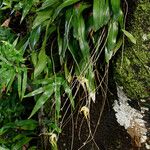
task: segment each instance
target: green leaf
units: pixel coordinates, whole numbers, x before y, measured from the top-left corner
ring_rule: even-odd
[[[4,6],[0,9],[3,10],[10,9],[12,6],[12,1],[8,1],[6,0],[4,2],[3,0],[3,5],[1,6]]]
[[[8,41],[13,42],[15,38],[15,35],[10,28],[5,28],[0,26],[0,41]]]
[[[55,83],[54,91],[55,95],[55,99],[56,103],[55,102],[56,112],[56,118],[59,119],[60,118],[60,114],[61,100],[60,89],[60,85],[56,84]]]
[[[6,148],[0,146],[0,150],[8,150],[10,149]]]
[[[19,36],[14,40],[13,45],[15,48],[17,44],[19,39]]]
[[[4,134],[10,129],[12,129],[16,127],[15,124],[16,123],[8,123],[6,124],[2,127],[0,129],[0,136]]]
[[[30,37],[30,44],[32,48],[33,50],[36,44],[39,40],[41,32],[41,26],[38,27],[32,30]]]
[[[13,140],[14,140],[14,144],[11,145],[11,149],[14,150],[18,150],[22,149],[23,145],[24,145],[30,142],[32,138],[30,137],[26,137],[25,135],[21,134],[17,135]]]
[[[2,56],[0,56],[0,60],[7,64],[11,66],[12,64],[8,61],[7,60],[7,59]]]
[[[54,74],[53,76],[52,76],[49,78],[47,78],[39,80],[36,80],[32,83],[37,84],[41,84],[45,85],[48,84],[52,84],[54,82],[55,78]]]
[[[108,34],[107,41],[105,49],[105,59],[107,63],[108,63],[111,58],[112,58],[113,54],[113,50],[116,44],[118,32],[118,22],[114,21],[111,21],[109,25]]]
[[[57,29],[57,36],[58,34],[57,38],[58,48],[60,59],[60,63],[63,64],[63,60],[62,53],[63,42],[61,36],[60,37],[59,26]]]
[[[34,73],[34,77],[35,79],[38,75],[42,74],[41,73],[45,68],[47,64],[47,56],[45,52],[46,45],[48,33],[48,30],[51,23],[51,20],[49,20],[48,24],[47,24],[45,33],[44,40],[42,44],[42,46],[40,52],[38,56],[38,62],[36,66],[35,67]]]
[[[123,29],[122,30],[123,32],[133,44],[136,44],[136,39],[135,38],[132,34],[127,31]]]
[[[32,51],[31,55],[31,59],[34,66],[35,67],[37,63],[37,57],[38,59],[37,52],[36,51]]]
[[[86,39],[85,30],[85,23],[82,15],[82,11],[86,8],[90,6],[85,4],[84,5],[80,5],[79,7],[75,9],[74,14],[73,22],[72,23],[74,28],[74,32],[76,32],[75,35],[77,39],[79,42],[80,48],[82,53],[82,57],[86,60],[88,59],[90,55],[89,54],[89,48],[90,50],[88,43]]]
[[[0,136],[1,136],[8,131],[9,128],[1,127],[0,130]]]
[[[70,83],[72,79],[71,73],[69,71],[67,67],[67,64],[65,62],[64,67],[65,77],[68,82]]]
[[[73,9],[69,9],[66,11],[65,22],[65,28],[63,42],[63,46],[61,56],[62,54],[63,59],[65,59],[66,50],[67,50],[69,42],[69,33],[72,26],[71,21],[72,23],[73,13]]]
[[[33,23],[33,25],[32,29],[34,29],[38,26],[43,25],[43,22],[49,19],[50,19],[51,15],[52,15],[53,11],[49,9],[45,9],[37,13],[37,17],[35,19]]]
[[[63,87],[65,91],[65,92],[68,96],[70,100],[70,102],[73,108],[74,108],[74,100],[72,95],[72,91],[67,82],[65,80],[63,83]]]
[[[120,0],[111,0],[111,4],[112,10],[114,14],[114,15],[118,15],[118,14],[120,10]]]
[[[15,122],[15,123],[17,127],[18,128],[24,130],[33,130],[38,126],[38,122],[34,120],[30,119],[26,120],[20,120]]]
[[[10,74],[10,80],[7,86],[7,93],[9,91],[14,80],[16,75],[14,71],[12,69],[12,72]]]
[[[21,95],[22,91],[21,93],[22,81],[21,72],[19,70],[18,74],[17,78],[18,76],[18,90],[19,98],[21,98]]]
[[[113,13],[113,19],[116,21],[118,21],[122,29],[124,26],[124,17],[123,13],[121,9],[120,2],[120,0],[111,0],[111,6]]]
[[[113,51],[107,49],[109,48],[105,47],[105,59],[108,64],[110,62],[108,61],[112,58],[113,54]]]
[[[93,101],[94,103],[95,101],[96,90],[95,81],[95,77],[93,69],[93,65],[94,64],[90,63],[88,69],[88,73],[87,71],[86,77],[87,81],[86,84],[89,96],[89,99],[90,97]]]
[[[21,22],[22,22],[30,10],[34,2],[33,0],[26,0],[24,3],[23,10],[22,19],[21,17]]]
[[[21,98],[23,98],[26,90],[27,84],[27,69],[24,69],[22,83],[22,87]]]
[[[30,118],[44,105],[46,101],[50,98],[54,91],[52,86],[48,86],[48,88],[40,97],[37,101],[32,111],[30,116],[28,117]]]
[[[76,65],[77,65],[77,69],[80,70],[79,63],[78,49],[76,46],[77,43],[74,44],[72,40],[72,43],[71,40],[68,44],[68,48],[74,60]]]
[[[57,17],[62,9],[66,7],[76,3],[80,1],[81,0],[66,0],[61,4],[59,5],[55,11],[53,16],[53,20]]]
[[[35,146],[33,146],[28,149],[29,150],[36,150],[38,148]]]
[[[121,9],[120,9],[118,13],[118,21],[120,25],[121,28],[124,28],[124,15]]]
[[[112,50],[115,46],[117,38],[118,32],[118,22],[114,21],[113,20],[110,24],[108,31],[108,35],[107,44],[108,49]]]
[[[27,97],[29,97],[37,95],[42,93],[43,91],[44,93],[45,88],[43,87],[41,87],[28,94],[24,96],[24,98]]]
[[[102,27],[103,26],[107,24],[110,18],[110,15],[109,4],[108,0],[94,0],[93,7],[93,22],[95,31],[96,31]]]
[[[56,122],[52,123],[50,123],[51,130],[58,133],[61,133],[62,129],[60,128]]]
[[[46,66],[47,62],[47,55],[46,55],[44,50],[41,50],[38,57],[38,62],[36,66],[35,67],[34,73],[34,77],[35,79],[38,75],[39,76]]]
[[[21,50],[25,51],[29,43],[29,35],[28,34],[24,37],[19,38],[16,46],[15,45],[16,49],[23,49]],[[21,40],[20,41],[20,39],[21,39]]]
[[[123,40],[121,37],[117,42],[113,50],[114,55],[120,48],[122,46]]]
[[[43,9],[50,8],[48,9],[52,8],[50,9],[55,8],[60,4],[60,0],[45,0],[43,4],[42,3],[42,7],[38,9],[38,11],[45,10]]]

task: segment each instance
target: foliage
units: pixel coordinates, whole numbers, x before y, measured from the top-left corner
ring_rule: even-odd
[[[3,89],[1,92],[6,88],[6,92],[8,92],[9,91],[16,76],[17,76],[18,80],[18,93],[20,98],[22,99],[24,95],[26,87],[27,79],[27,69],[25,65],[22,63],[24,63],[23,52],[22,50],[16,50],[14,46],[11,44],[5,41],[1,41],[0,52],[0,66],[1,70],[0,71],[1,75],[0,80],[0,88]]]
[[[51,139],[51,135],[59,135],[61,129],[60,122],[63,121],[61,115],[61,111],[65,111],[62,106],[64,105],[63,100],[70,101],[70,105],[68,106],[71,110],[76,109],[77,95],[80,84],[84,90],[86,104],[85,108],[90,109],[91,100],[95,103],[96,92],[100,82],[97,82],[95,72],[98,65],[102,66],[109,63],[110,60],[122,44],[123,31],[126,35],[127,33],[124,29],[124,19],[120,4],[120,0],[95,0],[91,1],[69,0],[29,0],[20,0],[22,1],[14,0],[10,1],[4,0],[1,3],[0,12],[7,12],[10,16],[10,25],[12,18],[20,17],[16,14],[21,14],[20,20],[20,24],[26,23],[27,31],[25,35],[21,33],[18,34],[13,27],[14,36],[9,40],[7,32],[10,34],[10,30],[8,26],[3,27],[0,39],[1,44],[0,49],[0,69],[1,75],[0,79],[1,97],[1,102],[5,98],[2,96],[6,93],[9,100],[13,101],[11,97],[14,93],[13,89],[16,85],[18,93],[14,101],[21,104],[28,98],[32,100],[34,99],[35,104],[30,115],[25,118],[34,118],[36,120],[22,120],[24,118],[18,116],[7,123],[3,123],[3,127],[1,129],[1,139],[8,139],[3,135],[5,134],[9,135],[10,139],[14,142],[22,139],[22,142],[18,143],[20,145],[12,145],[11,149],[15,147],[17,149],[26,144],[31,140],[33,131],[37,128],[37,123],[34,121],[38,120],[40,126],[44,126],[44,132],[40,133],[46,135]],[[9,147],[10,149],[9,143],[1,142],[3,147]],[[49,112],[45,119],[41,119],[39,116],[43,115],[48,112]],[[104,61],[99,60],[101,53],[104,53]],[[19,128],[21,132],[13,133],[17,129],[20,122]],[[17,106],[16,112],[21,106]],[[55,148],[57,142],[55,137]],[[40,149],[45,149],[42,145]],[[24,105],[25,108],[29,106]],[[12,132],[8,133],[10,129]],[[28,125],[25,128],[24,125]],[[130,36],[132,40],[134,39]]]

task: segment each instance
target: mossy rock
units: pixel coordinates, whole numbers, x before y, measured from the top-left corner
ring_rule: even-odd
[[[148,0],[140,0],[137,5],[136,9],[133,15],[131,20],[130,18],[130,25],[127,29],[136,39],[137,40],[135,45],[133,44],[128,40],[126,40],[125,44],[125,48],[123,54],[123,58],[121,54],[117,60],[115,70],[115,79],[118,84],[123,87],[126,93],[130,98],[135,99],[145,99],[150,98],[150,15],[149,17],[150,11],[150,1]]]

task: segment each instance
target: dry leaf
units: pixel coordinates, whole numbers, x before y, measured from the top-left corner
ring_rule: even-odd
[[[11,18],[9,18],[5,20],[1,26],[4,27],[9,27],[9,25]]]
[[[136,123],[135,122],[133,127],[129,127],[127,130],[128,134],[131,136],[133,143],[135,147],[141,147],[141,136],[140,132],[141,128],[140,130],[141,127]]]

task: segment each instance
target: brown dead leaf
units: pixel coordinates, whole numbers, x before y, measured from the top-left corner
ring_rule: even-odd
[[[1,26],[4,27],[9,27],[10,19],[12,18],[9,18],[5,20]]]
[[[133,144],[135,147],[141,147],[141,139],[140,141],[141,137],[140,130],[140,126],[139,125],[135,123],[136,124],[132,127],[129,127],[127,130],[128,134],[131,136]]]

